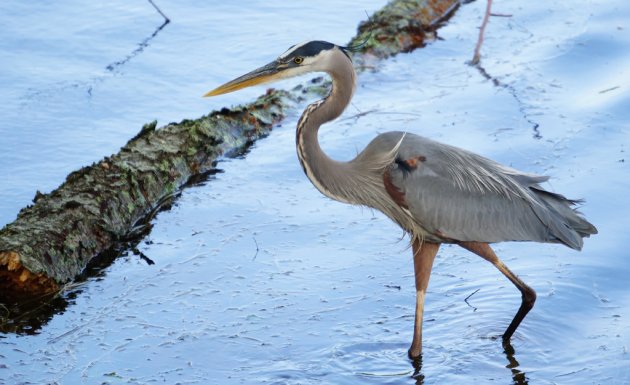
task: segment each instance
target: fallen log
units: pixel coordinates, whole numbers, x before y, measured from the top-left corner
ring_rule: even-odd
[[[256,140],[267,135],[307,93],[327,93],[327,84],[320,79],[289,91],[270,90],[251,104],[213,112],[202,118],[173,123],[156,130],[157,122],[149,123],[116,154],[70,174],[60,187],[48,194],[37,193],[31,205],[21,210],[16,220],[0,230],[0,302],[9,303],[18,297],[39,295],[56,291],[79,275],[92,259],[115,247],[130,237],[141,223],[156,212],[164,201],[182,188],[190,178],[211,171],[220,157],[240,153]],[[459,4],[459,0],[394,0],[359,26],[359,33],[349,44],[361,45],[354,57],[359,62],[372,58],[383,58],[420,47],[433,36],[433,32],[444,19],[452,14]]]
[[[267,134],[275,124],[284,117],[290,94],[283,91],[272,91],[246,106],[221,110],[195,120],[187,120],[156,130],[156,122],[149,123],[116,154],[70,174],[61,186],[49,194],[36,194],[33,205],[23,209],[16,220],[0,231],[0,289],[4,295],[10,291],[41,293],[58,289],[58,284],[70,281],[84,269],[92,258],[128,237],[141,220],[159,207],[164,199],[177,191],[191,176],[211,170],[219,156],[240,151],[253,141]]]

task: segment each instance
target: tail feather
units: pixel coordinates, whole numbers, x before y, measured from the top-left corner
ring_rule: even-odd
[[[543,220],[549,227],[553,236],[555,236],[561,242],[574,249],[581,250],[583,243],[582,238],[587,237],[598,232],[595,226],[586,220],[577,209],[572,207],[583,202],[580,200],[571,200],[560,194],[547,191],[538,186],[532,186],[531,188],[542,202],[551,212],[546,215],[542,215],[547,220]],[[541,216],[537,211],[537,215]]]

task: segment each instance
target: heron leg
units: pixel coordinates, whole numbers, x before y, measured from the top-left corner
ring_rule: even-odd
[[[416,302],[414,331],[412,343],[409,349],[408,354],[411,359],[416,359],[420,357],[422,350],[422,327],[425,298],[431,271],[434,260],[440,245],[439,243],[423,242],[415,238],[412,245],[413,252],[416,294]]]
[[[515,331],[527,314],[533,308],[536,298],[536,294],[534,290],[526,284],[511,271],[508,268],[496,255],[488,243],[476,242],[460,242],[459,245],[464,248],[480,256],[491,263],[518,288],[522,295],[522,301],[521,306],[503,335],[503,341],[509,341]]]

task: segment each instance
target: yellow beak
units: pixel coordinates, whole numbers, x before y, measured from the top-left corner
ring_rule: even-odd
[[[239,77],[218,87],[202,96],[207,97],[214,96],[232,92],[244,88],[273,81],[281,77],[279,75],[280,69],[284,68],[281,63],[276,60],[275,61]]]

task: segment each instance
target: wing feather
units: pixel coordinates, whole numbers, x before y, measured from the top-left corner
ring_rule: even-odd
[[[549,177],[524,173],[465,150],[415,135],[391,132],[379,136],[368,146],[367,153],[374,152],[376,148],[387,148],[394,143],[398,143],[398,159],[411,159],[420,157],[423,161],[411,172],[401,169],[398,163],[393,163],[390,168],[391,183],[403,194],[409,211],[423,229],[442,238],[458,241],[476,241],[485,242],[518,241],[559,242],[576,249],[582,248],[582,237],[592,233],[596,229],[570,207],[576,202],[542,189],[539,184],[546,181]]]

